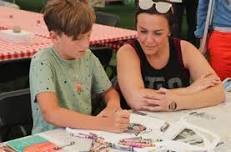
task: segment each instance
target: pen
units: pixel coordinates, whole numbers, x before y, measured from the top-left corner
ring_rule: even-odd
[[[87,134],[85,133],[79,133],[76,135],[71,133],[70,135],[74,137],[83,138],[90,139],[94,140],[97,139],[97,135],[92,133]]]
[[[142,137],[130,137],[132,138],[127,138],[120,140],[123,141],[127,141],[125,142],[130,141],[137,141],[137,142],[142,140]]]
[[[70,143],[65,145],[59,146],[54,147],[53,150],[59,150],[64,148],[70,146],[74,145],[75,143],[76,142],[72,141]]]
[[[134,110],[132,110],[132,114],[133,113],[143,116],[146,116],[147,114],[143,112]]]
[[[120,140],[120,143],[143,143],[148,144],[152,143],[152,140],[150,139],[146,139],[139,138],[135,139],[124,139]]]
[[[160,131],[163,132],[164,132],[169,128],[170,124],[166,122],[161,126]]]
[[[109,143],[109,147],[113,149],[119,150],[123,151],[121,150],[125,151],[134,152],[134,151],[133,147],[126,146],[114,144],[113,143]]]
[[[131,142],[129,143],[120,143],[122,144],[129,147],[138,148],[151,147],[155,146],[151,143],[143,143],[135,142]]]

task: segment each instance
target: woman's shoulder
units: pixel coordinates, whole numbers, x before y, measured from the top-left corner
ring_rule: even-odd
[[[190,50],[192,49],[195,49],[195,46],[191,43],[188,41],[181,39],[173,37],[170,37],[170,44],[177,48],[179,48],[177,49],[182,51],[180,52]]]
[[[184,65],[187,67],[192,63],[195,62],[195,60],[199,60],[202,58],[199,56],[202,56],[201,52],[191,43],[185,40],[181,40],[181,43],[180,41],[182,56]],[[191,62],[192,60],[193,62]]]
[[[118,55],[122,54],[126,54],[133,53],[135,50],[134,46],[130,43],[127,43],[125,44],[118,49],[117,54]]]
[[[119,47],[119,50],[117,51],[117,55],[116,55],[118,63],[119,62],[126,62],[124,61],[128,62],[127,61],[131,62],[135,61],[139,61],[139,57],[137,53],[135,48],[129,43],[124,44],[120,49]]]
[[[191,50],[195,51],[193,50],[198,50],[191,42],[184,40],[180,40],[181,49],[183,52],[188,51],[193,51]]]

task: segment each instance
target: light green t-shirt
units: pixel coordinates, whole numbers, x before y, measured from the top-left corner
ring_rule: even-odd
[[[89,49],[82,58],[77,60],[65,60],[59,57],[56,51],[52,48],[47,48],[42,50],[41,50],[33,56],[31,63],[30,72],[30,81],[31,97],[33,117],[33,125],[32,134],[37,133],[49,130],[56,128],[56,126],[47,123],[43,118],[38,105],[35,99],[37,94],[43,92],[55,92],[58,98],[59,105],[62,107],[85,114],[90,115],[92,110],[91,107],[91,93],[101,93],[107,90],[111,87],[111,83],[106,74],[102,66],[99,61]]]

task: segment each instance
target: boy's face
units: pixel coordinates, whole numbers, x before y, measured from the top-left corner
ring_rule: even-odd
[[[54,47],[62,58],[68,60],[78,59],[82,57],[85,53],[88,48],[89,48],[90,38],[91,31],[88,32],[84,34],[80,34],[75,41],[74,39],[73,41],[72,37],[67,36],[67,35],[63,34],[60,36],[56,34],[58,33],[52,32],[51,33],[51,37],[53,41]]]

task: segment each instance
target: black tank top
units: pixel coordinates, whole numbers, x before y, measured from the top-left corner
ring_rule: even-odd
[[[185,87],[189,86],[190,82],[190,77],[189,70],[184,67],[182,56],[181,48],[180,44],[180,40],[175,38],[169,38],[170,57],[166,66],[161,69],[156,69],[151,66],[146,57],[138,41],[136,40],[130,41],[129,43],[135,50],[140,60],[141,72],[144,83],[145,88],[159,89],[159,88],[163,87],[168,89]],[[129,107],[126,103],[123,97],[121,99],[121,104],[122,108],[124,108],[128,109]]]
[[[134,39],[133,44],[131,41],[129,45],[133,46],[140,59],[141,72],[145,87],[147,88],[158,89],[162,87],[170,89],[173,88],[178,88],[185,87],[189,86],[189,83],[190,77],[188,69],[185,68],[183,62],[181,48],[179,39],[171,38],[169,38],[169,40],[170,56],[167,65],[161,69],[156,69],[151,66],[146,57],[138,41]]]

